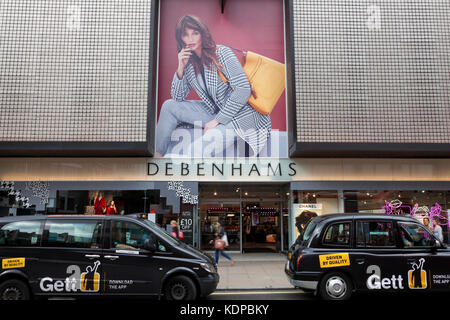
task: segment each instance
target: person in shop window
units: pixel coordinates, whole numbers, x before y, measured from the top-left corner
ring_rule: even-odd
[[[183,239],[184,236],[182,231],[180,229],[179,231],[179,226],[177,222],[178,221],[173,220],[170,222],[171,230],[172,228],[171,235],[174,237],[178,239]]]
[[[431,231],[432,231],[433,227],[432,229],[432,225],[430,225],[430,219],[428,217],[424,217],[426,218],[423,218],[423,223],[426,228]]]
[[[118,211],[113,200],[111,200],[109,206],[107,207],[106,214],[109,215],[117,215],[118,213]]]
[[[107,204],[102,192],[99,192],[97,196],[95,197],[94,206],[94,212],[97,216],[98,215],[106,214]]]
[[[433,234],[438,240],[442,242],[443,240],[443,233],[442,228],[439,224],[439,217],[435,216],[433,219]]]

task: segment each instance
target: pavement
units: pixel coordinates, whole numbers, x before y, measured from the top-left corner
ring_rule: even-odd
[[[281,253],[255,253],[233,254],[229,254],[235,261],[234,265],[227,259],[222,256],[219,257],[218,270],[220,277],[220,281],[216,290],[231,290],[254,289],[293,289],[293,286],[288,281],[284,271],[286,260],[286,255]]]

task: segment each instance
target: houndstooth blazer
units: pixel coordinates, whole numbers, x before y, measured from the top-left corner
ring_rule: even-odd
[[[227,124],[231,121],[236,132],[241,138],[247,142],[254,152],[256,156],[265,145],[270,134],[271,130],[271,123],[270,116],[261,114],[251,107],[248,102],[251,92],[250,85],[239,60],[230,48],[219,44],[216,51],[219,63],[223,67],[221,70],[228,82],[226,83],[222,81],[218,74],[216,66],[212,63],[210,67],[204,67],[207,93],[198,83],[193,65],[190,63],[186,66],[183,77],[180,80],[175,72],[171,88],[171,95],[174,100],[179,101],[184,101],[191,89],[194,89],[205,104],[205,112],[215,115],[215,119],[222,124]]]

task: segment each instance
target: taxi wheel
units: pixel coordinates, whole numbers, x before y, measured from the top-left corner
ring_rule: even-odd
[[[170,278],[166,283],[164,289],[164,298],[167,300],[195,300],[197,294],[197,290],[195,285],[193,281],[187,276],[180,275]]]
[[[334,272],[328,274],[324,276],[320,283],[319,292],[322,298],[326,300],[345,300],[349,299],[352,293],[353,287],[352,283],[348,276],[342,273]]]
[[[0,300],[29,300],[30,298],[30,293],[28,288],[26,284],[19,280],[14,280],[16,279],[12,280],[8,280],[0,284]]]

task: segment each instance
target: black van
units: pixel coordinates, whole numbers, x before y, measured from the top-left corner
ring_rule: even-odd
[[[29,299],[34,297],[49,296],[154,296],[172,300],[190,300],[213,293],[219,281],[219,277],[214,259],[198,250],[177,240],[146,218],[146,215],[123,216],[31,216],[0,218],[0,299]]]
[[[428,229],[414,218],[402,216],[384,215],[373,215],[332,214],[316,217],[308,223],[303,233],[289,251],[285,272],[293,286],[318,293],[323,298],[329,300],[342,300],[349,299],[353,291],[388,291],[399,292],[411,290],[422,291],[450,291],[450,249],[436,239]]]

